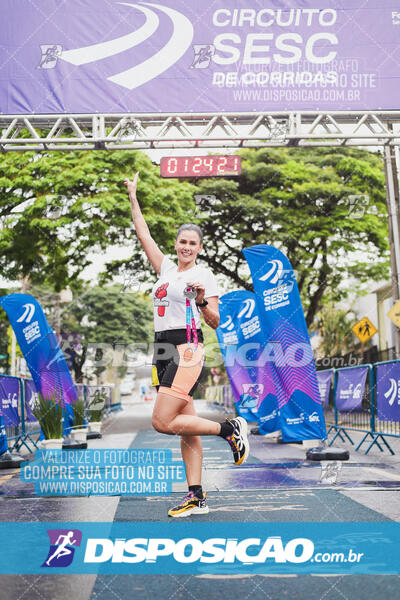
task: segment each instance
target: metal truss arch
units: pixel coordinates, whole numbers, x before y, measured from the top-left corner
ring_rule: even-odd
[[[142,113],[106,114],[0,115],[0,148],[2,152],[15,151],[78,150],[101,149],[109,150],[124,149],[198,149],[282,146],[380,146],[400,144],[400,111],[275,111],[271,112],[233,113],[218,113],[146,114]]]

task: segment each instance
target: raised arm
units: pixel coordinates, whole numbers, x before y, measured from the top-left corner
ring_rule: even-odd
[[[160,274],[161,266],[164,256],[156,243],[151,236],[150,231],[140,209],[136,196],[136,190],[139,173],[137,172],[134,177],[133,181],[126,179],[124,183],[127,186],[131,205],[132,218],[137,235],[150,262],[158,274]]]

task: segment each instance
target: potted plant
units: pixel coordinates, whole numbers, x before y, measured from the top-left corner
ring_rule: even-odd
[[[107,397],[104,391],[96,390],[96,391],[88,405],[89,417],[90,418],[88,426],[89,426],[89,431],[93,433],[100,433],[102,424],[101,421],[103,412]]]
[[[63,408],[61,398],[55,393],[48,397],[46,397],[39,393],[37,400],[33,407],[32,412],[39,423],[45,439],[41,441],[42,447],[46,449],[62,449],[63,439]]]
[[[73,405],[73,412],[74,416],[73,421],[73,427],[71,430],[71,436],[73,440],[80,442],[86,442],[86,436],[88,430],[85,423],[85,407],[83,399],[77,399]]]

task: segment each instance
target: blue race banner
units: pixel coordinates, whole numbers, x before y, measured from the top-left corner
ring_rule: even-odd
[[[20,385],[18,377],[8,377],[0,375],[0,401],[4,422],[4,426],[18,426],[20,423],[20,417],[18,409],[20,394]]]
[[[282,439],[286,442],[310,439],[326,439],[325,423],[317,379],[314,359],[296,280],[291,264],[280,250],[268,245],[257,245],[242,250],[252,274],[253,284],[258,303],[266,341],[264,353],[272,361],[275,387],[281,419]]]
[[[77,400],[77,393],[68,367],[55,335],[48,323],[40,304],[31,295],[14,293],[0,298],[0,305],[6,312],[33,379],[37,392],[48,398],[55,394],[63,403],[65,407],[64,423],[66,432],[71,424],[72,416],[71,404]]]
[[[268,362],[262,360],[263,348],[265,339],[263,334],[255,296],[249,291],[240,290],[223,295],[220,299],[221,326],[216,331],[221,346],[232,338],[232,333],[237,345],[229,347],[224,356],[225,362],[235,397],[235,406],[239,414],[251,422],[257,417],[261,434],[269,433],[280,429],[277,401],[271,369]]]
[[[34,381],[30,379],[24,379],[23,383],[24,387],[24,402],[25,416],[25,420],[29,422],[38,422],[32,411],[38,399],[38,393],[37,393]]]
[[[329,399],[331,384],[332,377],[334,370],[325,370],[323,371],[317,371],[317,378],[320,394],[320,396],[324,406],[327,407],[329,403]]]
[[[361,409],[362,401],[366,379],[369,368],[368,366],[359,366],[357,367],[346,368],[337,370],[337,381],[335,398],[336,408],[340,411],[353,411]]]
[[[294,574],[308,573],[316,575],[385,574],[400,572],[400,522],[304,522],[299,529],[299,522],[196,522],[185,523],[141,522],[0,522],[0,539],[8,541],[0,548],[0,574],[19,574],[62,575],[98,573],[121,574],[245,574],[249,575]]]
[[[3,414],[2,416],[1,405],[0,407],[0,456],[6,452],[8,451],[8,445],[6,433],[4,423]]]
[[[244,398],[243,386],[250,383],[246,367],[236,360],[236,354],[239,344],[239,334],[237,328],[237,323],[232,316],[235,312],[235,307],[238,308],[237,304],[241,304],[240,300],[235,303],[233,295],[238,292],[223,295],[219,299],[220,324],[216,331],[217,336],[233,395],[235,407],[239,416],[241,416],[249,422],[253,422],[256,418],[252,410],[256,408],[256,402],[251,399],[248,400]],[[227,296],[231,296],[231,302],[226,301]]]
[[[396,361],[389,363],[375,366],[376,382],[377,416],[379,420],[400,422],[400,361]]]

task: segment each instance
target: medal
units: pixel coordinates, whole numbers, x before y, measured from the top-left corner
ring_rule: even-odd
[[[198,341],[197,330],[195,322],[194,316],[191,305],[191,301],[196,297],[197,293],[196,289],[188,286],[184,290],[184,295],[186,299],[186,321],[187,341],[188,347],[184,353],[184,360],[189,362],[192,358],[193,354],[196,350],[198,346]],[[193,334],[194,349],[190,348],[192,330]]]
[[[184,290],[184,294],[185,298],[191,300],[195,298],[197,294],[197,292],[193,287],[187,286]]]
[[[185,361],[189,361],[191,360],[193,356],[193,352],[194,352],[191,348],[187,348],[184,353],[184,359]]]

